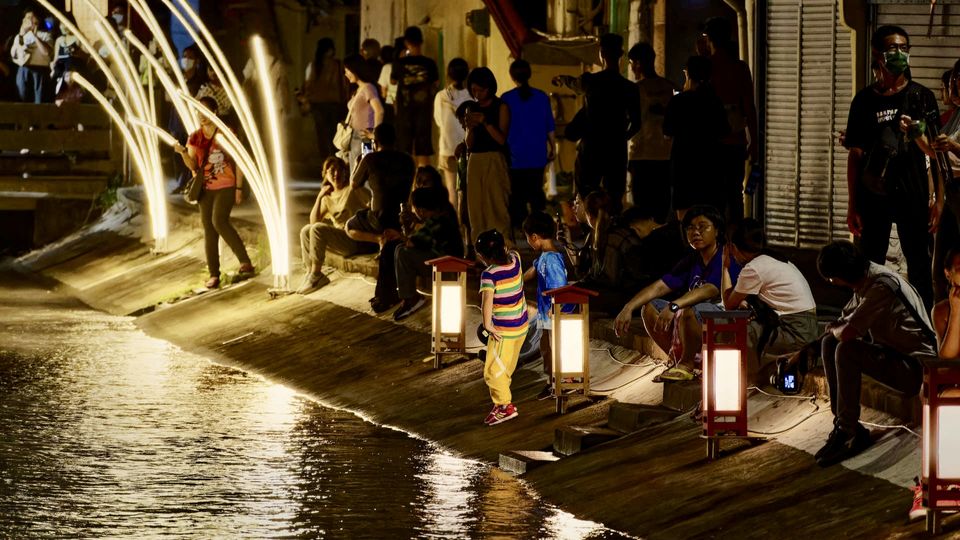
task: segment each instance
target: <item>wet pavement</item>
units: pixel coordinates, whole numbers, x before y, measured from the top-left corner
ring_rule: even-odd
[[[4,275],[0,278],[0,537],[136,537],[159,536],[209,537],[450,538],[620,538],[617,534],[547,506],[519,482],[483,464],[455,458],[428,443],[363,421],[349,413],[326,408],[258,377],[210,362],[140,332],[131,319],[102,314]]]

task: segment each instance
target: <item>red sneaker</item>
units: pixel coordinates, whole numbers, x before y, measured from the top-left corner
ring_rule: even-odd
[[[486,417],[484,421],[485,424],[490,425],[491,422],[494,418],[500,407],[499,405],[494,405],[490,412]]]
[[[923,491],[919,479],[915,479],[916,483],[915,487],[913,489],[913,503],[909,513],[908,521],[913,522],[925,518],[927,510],[923,503]]]
[[[508,421],[518,416],[518,412],[514,404],[511,403],[506,405],[496,407],[492,414],[493,418],[486,423],[491,426]]]

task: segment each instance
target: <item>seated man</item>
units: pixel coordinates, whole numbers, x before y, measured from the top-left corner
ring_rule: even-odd
[[[302,260],[307,272],[297,293],[307,294],[329,283],[329,279],[321,272],[327,249],[344,256],[376,252],[378,244],[367,242],[359,242],[350,238],[344,229],[347,220],[352,216],[369,205],[370,197],[368,190],[356,190],[349,188],[348,165],[339,157],[328,157],[323,164],[323,184],[310,213],[309,224],[303,227],[300,232]]]
[[[414,215],[422,222],[403,244],[396,247],[395,258],[396,276],[399,295],[402,302],[401,307],[394,313],[394,320],[399,321],[408,317],[426,305],[426,300],[416,289],[417,276],[429,276],[431,270],[425,263],[429,260],[446,255],[463,256],[463,243],[461,239],[455,210],[449,201],[446,190],[441,186],[431,188],[419,188],[413,191],[410,198]]]
[[[853,289],[853,296],[844,308],[840,319],[829,325],[821,346],[835,426],[826,443],[814,456],[818,464],[825,467],[838,463],[860,453],[872,444],[869,431],[859,423],[860,409],[861,376],[865,374],[892,389],[910,396],[917,395],[921,387],[924,361],[937,359],[935,336],[917,291],[898,274],[869,260],[856,246],[846,241],[836,241],[822,248],[817,261],[818,271],[829,283]]]
[[[374,129],[374,151],[363,158],[351,179],[351,188],[356,189],[368,189],[371,194],[370,209],[360,211],[346,223],[347,236],[357,241],[376,243],[381,249],[375,296],[371,300],[371,306],[376,313],[383,313],[400,302],[396,290],[395,271],[393,261],[394,242],[401,238],[400,225],[400,207],[409,194],[416,169],[413,158],[408,154],[394,149],[396,137],[394,129],[390,124],[382,123]]]
[[[640,288],[648,286],[667,273],[682,259],[692,251],[686,242],[679,222],[661,223],[656,220],[659,209],[652,205],[641,202],[625,210],[621,215],[619,221],[623,226],[628,228],[641,240],[626,257],[632,281]]]
[[[635,310],[642,307],[641,317],[647,334],[678,363],[659,376],[659,380],[693,380],[696,358],[702,346],[701,313],[705,311],[717,311],[721,309],[716,303],[720,297],[722,255],[724,243],[724,221],[718,210],[708,206],[694,206],[687,211],[682,222],[688,242],[695,251],[683,259],[668,273],[636,294],[623,308],[615,320],[615,329],[618,336],[626,335]],[[681,295],[671,302],[661,297],[675,293]],[[739,266],[733,265],[730,269],[731,276],[739,275]]]

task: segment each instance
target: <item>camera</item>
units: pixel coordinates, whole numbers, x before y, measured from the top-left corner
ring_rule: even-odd
[[[782,393],[786,395],[797,395],[801,390],[803,382],[803,377],[801,372],[799,363],[790,364],[786,358],[782,358],[777,361],[777,373],[771,376],[771,384],[777,388]]]
[[[361,143],[361,156],[365,156],[373,152],[373,142],[369,140],[366,140]]]

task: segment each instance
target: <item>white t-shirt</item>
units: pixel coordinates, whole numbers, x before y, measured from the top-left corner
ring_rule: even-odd
[[[397,84],[391,82],[390,77],[392,69],[392,64],[385,64],[382,68],[378,81],[378,85],[382,88],[387,88],[386,96],[383,97],[386,104],[394,104],[395,102],[397,90]]]
[[[439,129],[439,156],[453,156],[457,145],[464,141],[465,133],[455,114],[457,109],[462,103],[472,99],[467,89],[457,89],[449,86],[436,94],[434,106],[434,119]]]
[[[783,262],[766,255],[759,255],[742,268],[734,288],[736,292],[749,295],[756,295],[780,315],[787,315],[815,309],[816,305],[809,284],[796,266],[789,262]]]

